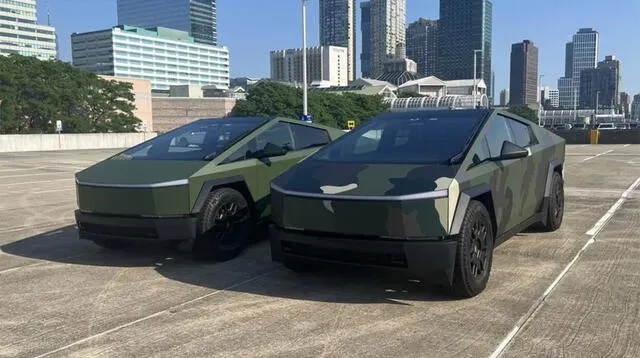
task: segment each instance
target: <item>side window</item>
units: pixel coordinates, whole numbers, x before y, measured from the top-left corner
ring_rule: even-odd
[[[486,138],[488,142],[489,150],[491,156],[495,157],[499,156],[501,151],[502,147],[504,141],[509,141],[513,142],[513,138],[511,136],[505,117],[497,116],[491,120],[487,125],[488,126],[486,134]]]
[[[478,151],[477,149],[476,156],[477,154],[479,161],[483,161],[490,158],[491,157],[490,153],[490,149],[488,143],[487,137],[483,136],[479,144]]]
[[[226,164],[245,160],[250,159],[250,153],[248,145],[244,145],[239,149],[224,160],[221,164]]]
[[[511,130],[514,137],[514,143],[522,147],[527,147],[533,144],[532,139],[530,135],[530,128],[526,125],[517,121],[511,119],[505,118]]]
[[[266,131],[256,137],[256,142],[255,149],[260,150],[264,149],[267,143],[270,143],[289,150],[294,150],[293,145],[293,141],[291,131],[288,123],[280,122]]]
[[[331,141],[329,135],[326,130],[319,129],[302,125],[293,124],[289,124],[292,130],[295,141],[295,150],[302,150],[304,149],[322,146],[327,144]]]

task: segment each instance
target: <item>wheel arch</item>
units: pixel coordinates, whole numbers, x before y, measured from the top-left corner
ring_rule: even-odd
[[[255,218],[257,214],[257,209],[255,205],[255,202],[243,175],[237,175],[225,178],[206,180],[202,185],[191,211],[193,213],[199,213],[202,209],[210,193],[215,190],[223,187],[235,189],[241,193],[245,198],[252,214]]]
[[[498,236],[497,232],[498,228],[495,210],[491,189],[489,185],[485,183],[463,190],[460,194],[456,208],[450,232],[451,235],[458,235],[461,229],[463,220],[470,202],[474,200],[480,201],[486,208],[490,215],[494,233],[494,238]]]
[[[564,167],[562,162],[558,159],[554,159],[549,162],[547,170],[547,174],[545,184],[544,198],[548,198],[550,196],[553,174],[557,172],[564,178]]]

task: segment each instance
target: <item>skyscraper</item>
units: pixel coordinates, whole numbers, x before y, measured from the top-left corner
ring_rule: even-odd
[[[406,34],[406,56],[417,63],[419,74],[425,76],[433,75],[436,73],[437,45],[438,21],[421,18],[407,26]]]
[[[510,98],[509,103],[516,106],[531,105],[537,104],[538,92],[538,48],[529,39],[522,42],[512,44],[510,67]]]
[[[356,0],[319,0],[320,24],[320,46],[335,46],[347,48],[348,58],[348,78],[350,82],[356,79],[356,65],[355,61],[356,51]]]
[[[72,33],[71,38],[73,66],[103,75],[151,80],[153,91],[166,91],[173,85],[197,85],[201,86],[214,85],[221,89],[229,87],[229,53],[226,47],[196,43],[194,38],[187,33],[179,30],[159,27],[153,28],[140,28],[124,25],[120,25],[109,29],[83,33]]]
[[[360,58],[361,62],[362,77],[368,78],[372,78],[371,69],[371,5],[370,1],[364,1],[360,4],[361,10],[361,16],[362,50]]]
[[[573,35],[572,41],[566,45],[565,72],[565,76],[558,80],[558,86],[560,98],[560,107],[567,108],[572,108],[576,102],[580,102],[579,96],[580,94],[580,82],[581,72],[585,69],[592,69],[596,67],[599,47],[599,33],[591,28],[581,28],[577,33]],[[569,73],[569,62],[571,65],[571,69]]]
[[[55,28],[48,26],[37,24],[37,11],[36,0],[13,0],[11,1],[0,1],[0,18],[4,23],[1,25],[2,31],[0,42],[0,55],[17,54],[25,56],[30,56],[45,60],[57,58],[57,50]]]
[[[164,27],[189,32],[196,42],[212,45],[217,45],[217,25],[216,0],[117,0],[118,24],[142,27]]]
[[[614,55],[605,56],[605,60],[598,63],[597,67],[592,69],[585,69],[581,72],[580,91],[580,105],[589,108],[594,108],[597,102],[599,107],[612,108],[619,107],[620,101],[621,65]]]
[[[491,86],[492,30],[492,0],[440,0],[438,55],[438,65],[437,76],[444,80],[473,79],[474,55],[477,62],[476,77],[484,80],[488,87],[487,94],[493,93]],[[474,50],[480,50],[479,54],[474,54]]]
[[[397,49],[406,46],[405,38],[406,0],[369,0],[370,14],[370,39],[369,43],[370,49],[370,66],[369,71],[370,77],[375,77],[380,76],[383,72],[383,65],[386,60],[396,58]],[[365,40],[363,37],[363,44]]]
[[[509,89],[503,89],[502,91],[501,89],[499,96],[500,96],[499,101],[499,105],[502,106],[507,106],[509,103],[510,92]]]

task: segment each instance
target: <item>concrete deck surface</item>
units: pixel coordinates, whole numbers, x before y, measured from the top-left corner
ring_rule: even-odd
[[[115,150],[0,154],[0,357],[107,357],[144,356],[253,357],[392,357],[486,357],[500,354],[507,357],[591,356],[640,357],[640,243],[637,232],[640,215],[639,189],[632,186],[640,176],[640,146],[606,145],[576,145],[567,147],[566,184],[566,207],[563,227],[553,234],[523,233],[496,248],[492,274],[487,290],[473,300],[452,300],[434,288],[381,276],[372,277],[362,270],[297,275],[270,261],[267,242],[256,243],[238,259],[219,264],[194,262],[189,255],[155,246],[141,246],[121,252],[110,251],[77,239],[72,213],[76,206],[73,173],[109,156]],[[595,235],[586,234],[599,222]]]

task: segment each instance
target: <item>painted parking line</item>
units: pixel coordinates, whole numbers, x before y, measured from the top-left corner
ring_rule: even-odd
[[[590,230],[585,233],[588,235],[593,236],[597,235],[618,210],[631,194],[640,184],[640,178],[638,178],[621,196],[619,199],[603,216]]]
[[[615,150],[608,150],[608,151],[601,153],[598,154],[584,159],[582,162],[586,162],[587,161],[601,156],[604,155],[608,154],[614,151]]]
[[[611,218],[617,211],[632,191],[636,189],[640,184],[640,178],[637,178],[633,184],[623,193],[620,198],[598,222],[586,234],[592,236],[590,238],[544,292],[534,303],[524,316],[520,318],[513,328],[500,343],[491,355],[491,358],[501,357],[507,347],[513,340],[525,325],[534,318],[536,314],[542,307],[544,302],[588,247],[596,241],[597,234],[603,229]]]
[[[97,338],[123,329],[162,315],[173,312],[175,310],[203,300],[209,297],[216,295],[257,280],[272,273],[278,269],[272,269],[242,281],[228,286],[219,290],[216,290],[198,297],[181,303],[157,312],[118,326],[87,337],[40,355],[37,358],[48,356]]]

